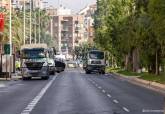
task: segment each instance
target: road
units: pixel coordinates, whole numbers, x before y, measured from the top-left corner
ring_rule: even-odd
[[[82,70],[78,69],[69,69],[64,72],[51,77],[49,80],[39,80],[39,79],[23,81],[17,81],[12,84],[0,88],[0,114],[163,114],[164,97],[161,95],[153,91],[131,84],[126,81],[119,79],[112,75],[106,75],[92,74],[86,75]]]

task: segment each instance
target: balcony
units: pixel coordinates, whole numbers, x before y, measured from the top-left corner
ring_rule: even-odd
[[[61,32],[68,32],[69,30],[70,29],[65,27],[63,28],[62,28]]]

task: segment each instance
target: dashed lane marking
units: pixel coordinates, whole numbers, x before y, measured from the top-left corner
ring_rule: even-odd
[[[106,95],[110,98],[113,97],[109,94]]]
[[[95,85],[98,89],[102,89],[102,92],[105,93],[107,92],[103,89],[102,88],[101,86],[100,86],[95,82],[90,79],[88,80]],[[121,108],[126,112],[130,112],[130,110],[128,108],[124,107]],[[119,101],[115,99],[112,101],[117,104],[119,103]],[[109,93],[105,94],[107,95],[107,97],[111,98],[112,97]],[[109,76],[108,74],[107,76]]]
[[[40,100],[41,99],[48,89],[52,84],[56,78],[58,76],[54,76],[52,80],[47,83],[47,84],[40,92],[27,106],[22,112],[21,114],[30,114],[36,105]]]
[[[97,88],[102,89],[102,87],[100,86]]]
[[[101,91],[104,93],[107,91],[103,90]]]
[[[124,107],[123,106],[123,110],[127,112],[131,112],[130,111],[128,108]]]
[[[117,104],[120,102],[115,99],[112,101]]]

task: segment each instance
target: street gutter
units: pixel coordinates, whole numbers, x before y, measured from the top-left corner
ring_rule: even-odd
[[[164,97],[165,95],[165,85],[164,84],[156,83],[158,82],[149,81],[141,79],[138,78],[141,76],[126,76],[122,74],[116,73],[109,73],[112,74],[116,77],[122,80],[128,81],[128,82],[139,86],[144,87],[151,90],[155,91],[163,95]]]

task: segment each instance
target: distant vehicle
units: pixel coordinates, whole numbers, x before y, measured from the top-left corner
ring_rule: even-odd
[[[77,61],[68,61],[67,63],[67,67],[70,68],[74,68],[78,67],[78,65]]]
[[[59,73],[65,70],[66,65],[64,60],[60,59],[55,59],[55,62],[56,72]]]
[[[50,74],[54,75],[56,71],[54,59],[50,58],[48,58],[49,71],[49,75]]]
[[[58,54],[54,56],[56,57],[54,58],[59,59],[66,60],[66,56],[62,54]]]
[[[49,54],[47,49],[48,49],[46,44],[30,44],[28,45],[23,45],[21,48],[20,55],[21,53],[21,70],[22,78],[25,79],[31,79],[33,77],[41,77],[43,79],[49,79],[49,71],[48,56]]]
[[[105,53],[103,51],[97,50],[90,50],[86,55],[85,60],[83,64],[83,67],[86,72],[86,74],[89,74],[93,71],[95,71],[101,74],[105,74],[105,65],[106,67],[105,58]]]

